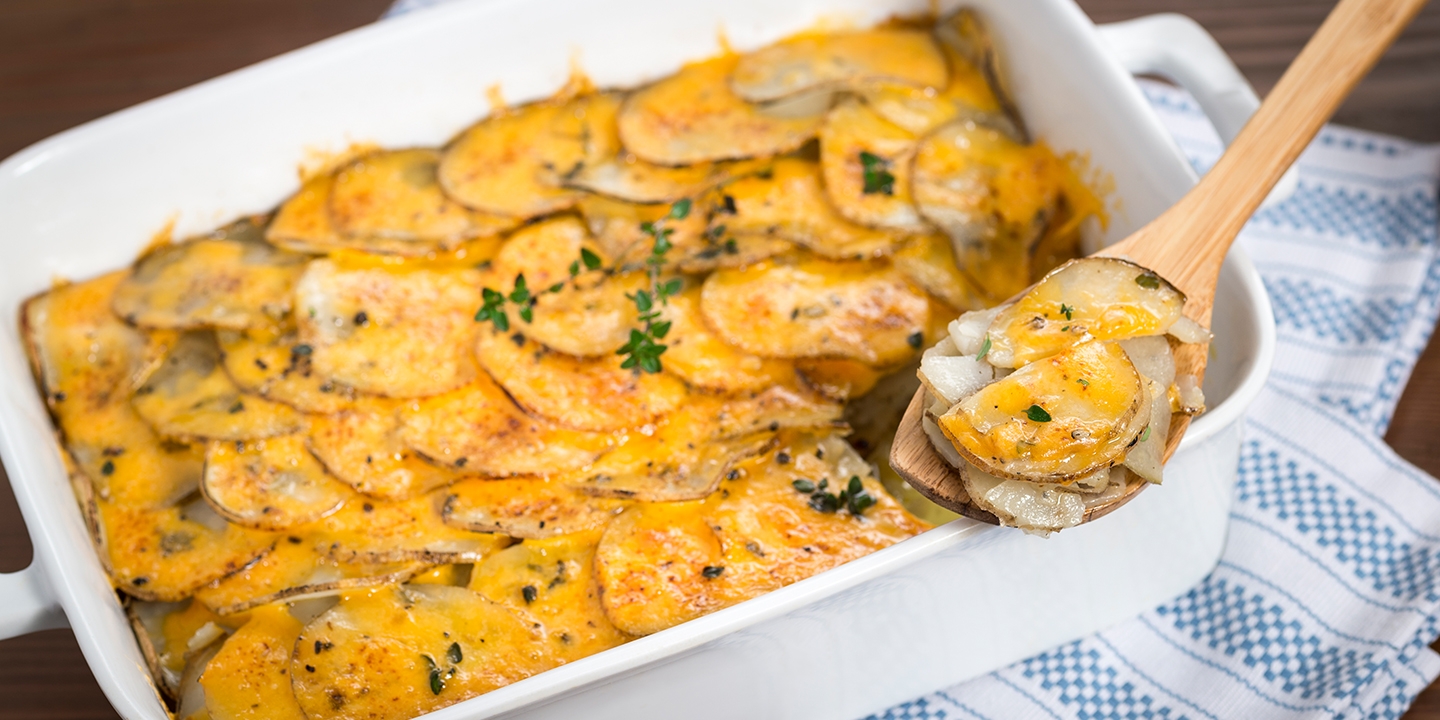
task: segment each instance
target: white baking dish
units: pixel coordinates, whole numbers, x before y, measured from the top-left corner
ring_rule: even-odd
[[[0,450],[35,545],[36,560],[28,570],[0,577],[0,638],[69,622],[104,693],[126,719],[165,718],[115,594],[90,546],[17,335],[17,306],[57,277],[86,277],[126,264],[168,220],[180,236],[274,205],[296,186],[295,165],[311,152],[368,140],[391,146],[438,144],[488,110],[485,90],[498,82],[511,102],[547,95],[562,84],[575,60],[601,85],[632,85],[719,50],[721,34],[737,49],[751,48],[824,20],[861,24],[932,8],[927,0],[550,0],[475,0],[367,27],[60,134],[0,163]],[[1149,490],[1117,514],[1046,540],[961,520],[793,586],[440,711],[432,717],[843,718],[867,713],[1103,628],[1178,594],[1210,572],[1222,547],[1237,459],[1242,412],[1264,381],[1274,347],[1269,303],[1251,263],[1236,251],[1223,271],[1214,324],[1218,338],[1206,389],[1213,409],[1193,424],[1161,487]],[[1169,205],[1194,183],[1194,175],[1129,78],[1128,70],[1168,72],[1190,85],[1229,135],[1255,107],[1254,93],[1199,27],[1174,17],[1097,30],[1069,0],[975,0],[991,21],[1027,124],[1060,151],[1079,151],[1113,179],[1115,210],[1106,240],[1121,238]]]

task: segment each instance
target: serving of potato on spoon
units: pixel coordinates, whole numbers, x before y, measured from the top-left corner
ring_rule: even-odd
[[[1205,409],[1201,388],[1210,338],[1208,327],[1222,261],[1245,222],[1342,101],[1425,2],[1421,0],[1341,0],[1215,166],[1176,205],[1132,235],[1092,256],[1068,262],[999,307],[966,313],[950,325],[950,335],[926,351],[919,372],[922,383],[897,429],[890,457],[892,468],[920,493],[941,506],[978,520],[1046,534],[1093,520],[1120,507],[1147,485],[1161,483],[1163,463],[1175,452],[1192,416]]]

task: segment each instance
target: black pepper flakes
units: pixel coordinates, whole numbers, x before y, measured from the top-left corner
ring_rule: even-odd
[[[707,579],[715,579],[721,576],[725,569],[723,566],[705,566],[702,571],[702,575]]]
[[[781,451],[776,454],[776,461],[778,464],[785,465],[791,463],[791,458],[790,454],[784,451]]]
[[[527,605],[532,603],[538,598],[538,591],[536,587],[532,585],[527,585],[522,588],[522,597]]]
[[[917,331],[907,337],[907,343],[914,349],[919,349],[923,346],[924,337],[923,332]]]
[[[356,326],[363,326],[369,323],[368,314],[363,310],[355,313],[353,320]]]
[[[113,460],[106,460],[100,469],[101,475],[108,476],[112,475],[115,471],[115,466]]]

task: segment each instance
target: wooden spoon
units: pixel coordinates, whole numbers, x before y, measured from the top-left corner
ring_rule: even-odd
[[[1341,0],[1217,163],[1177,204],[1129,237],[1102,250],[1096,255],[1127,258],[1159,274],[1186,294],[1185,315],[1209,327],[1216,286],[1223,259],[1245,222],[1330,116],[1427,0]],[[958,471],[938,454],[921,424],[926,402],[923,386],[912,400],[896,432],[889,462],[914,488],[939,505],[981,521],[998,524],[995,516],[970,504]],[[1178,373],[1203,377],[1208,345],[1184,344],[1174,353]],[[1086,510],[1084,522],[1099,518],[1127,502],[1149,483],[1131,483],[1122,497]],[[1189,423],[1189,416],[1173,417],[1164,458],[1170,459]]]

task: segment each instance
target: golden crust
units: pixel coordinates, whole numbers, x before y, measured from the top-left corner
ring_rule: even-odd
[[[838,212],[850,221],[871,227],[914,233],[928,232],[931,226],[917,212],[910,190],[910,167],[918,137],[890,123],[858,99],[851,98],[843,101],[830,111],[820,132],[821,165],[826,196]],[[873,182],[867,193],[865,154],[878,158],[883,171],[890,173],[891,181],[887,187],[878,187]]]
[[[316,537],[303,533],[288,534],[277,540],[274,549],[254,562],[199,589],[194,594],[195,600],[219,615],[228,616],[242,613],[259,606],[284,600],[293,602],[305,598],[337,594],[348,590],[403,582],[426,566],[414,561],[383,563],[340,561],[329,556]]]
[[[535,478],[520,478],[505,480],[471,479],[452,486],[443,509],[445,523],[475,532],[492,532],[525,539],[541,539],[567,534],[601,529],[625,504],[616,500],[584,496],[559,481]]]
[[[303,418],[291,407],[256,396],[243,394],[225,372],[220,359],[220,352],[212,332],[191,331],[180,337],[162,363],[136,391],[131,403],[137,413],[161,435],[184,439],[254,440],[296,432],[304,426]]]
[[[290,660],[291,651],[302,630],[302,625],[284,607],[268,607],[255,610],[242,627],[225,640],[218,653],[207,664],[198,681],[204,689],[206,711],[211,718],[233,718],[254,717],[255,709],[262,708],[266,720],[306,720],[291,687]]]
[[[769,172],[748,176],[725,185],[721,191],[737,212],[727,216],[717,216],[711,223],[712,232],[720,225],[733,234],[767,234],[802,246],[821,256],[836,259],[854,259],[887,255],[904,239],[901,235],[856,224],[842,216],[831,203],[822,184],[821,167],[814,162],[791,158],[783,158],[775,161]]]
[[[923,88],[943,89],[947,82],[946,59],[928,31],[915,29],[882,28],[848,33],[813,33],[797,35],[741,57],[731,74],[730,85],[739,96],[753,102],[767,102],[821,88],[851,88],[866,82],[880,81],[899,82]]]
[[[312,355],[301,348],[297,330],[292,323],[282,325],[253,328],[241,331],[222,330],[215,332],[226,373],[241,390],[311,413],[334,413],[354,404],[357,394],[353,388],[323,376],[314,370]]]
[[[403,427],[400,417],[402,401],[371,400],[331,415],[312,417],[306,445],[332,475],[361,493],[373,497],[392,500],[406,500],[452,483],[465,473],[452,467],[445,467],[426,461],[405,445],[401,437]]]
[[[337,510],[354,495],[346,486],[331,478],[320,463],[306,451],[303,435],[284,435],[251,442],[212,441],[207,447],[204,476],[201,486],[205,498],[218,513],[232,523],[261,530],[282,531],[315,521]]]

